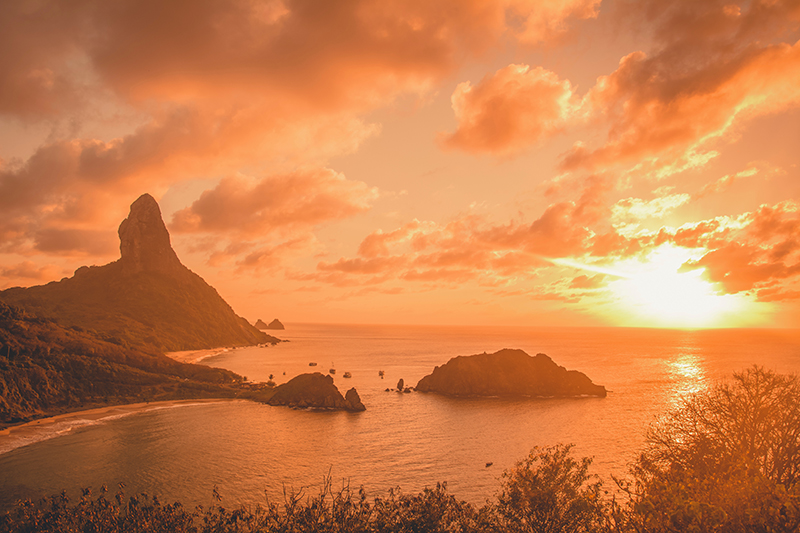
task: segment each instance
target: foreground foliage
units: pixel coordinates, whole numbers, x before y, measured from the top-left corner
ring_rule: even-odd
[[[630,498],[629,527],[636,531],[795,532],[800,530],[800,380],[795,376],[780,375],[757,366],[735,375],[732,383],[720,384],[706,392],[687,398],[679,408],[668,414],[649,431],[646,448],[632,470],[633,479],[621,484]]]
[[[734,376],[734,381],[686,399],[681,407],[665,415],[649,432],[646,447],[626,479],[616,480],[620,490],[615,497],[603,490],[602,483],[589,472],[591,459],[575,459],[568,444],[535,450],[505,473],[496,500],[479,509],[448,494],[445,483],[411,496],[394,491],[370,501],[362,488],[356,494],[346,487],[334,492],[328,479],[318,495],[305,498],[300,494],[287,494],[282,504],[270,503],[254,508],[226,508],[215,489],[215,505],[188,510],[179,503],[163,504],[157,498],[142,494],[125,499],[122,489],[111,499],[104,488],[96,499],[86,489],[78,502],[71,506],[65,493],[35,502],[24,501],[0,519],[0,533],[43,532],[244,532],[365,532],[537,532],[631,532],[795,532],[800,530],[800,382],[796,376],[785,376],[755,367]]]

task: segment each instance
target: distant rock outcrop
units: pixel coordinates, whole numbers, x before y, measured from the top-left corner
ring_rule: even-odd
[[[40,286],[0,290],[0,299],[46,317],[55,319],[64,326],[76,326],[95,331],[108,341],[168,351],[210,348],[221,346],[261,344],[280,341],[260,331],[238,316],[211,286],[181,263],[170,244],[170,238],[157,203],[150,194],[144,194],[131,205],[129,216],[119,225],[121,259],[103,266],[82,267],[70,278]]]
[[[533,358],[522,350],[504,349],[494,353],[454,357],[443,366],[434,368],[432,373],[422,378],[415,387],[417,391],[438,393],[453,396],[519,396],[542,397],[577,397],[586,396],[605,397],[607,393],[605,387],[594,384],[585,374],[573,370],[569,371],[553,362],[547,355],[539,353]]]
[[[347,393],[347,397],[343,397],[335,385],[331,376],[316,372],[303,374],[297,376],[286,383],[278,386],[271,398],[266,402],[270,405],[276,405],[300,408],[316,408],[336,410],[361,411],[366,410],[355,389],[350,389]]]
[[[259,319],[256,322],[254,326],[260,330],[284,330],[285,328],[283,324],[276,318],[267,325],[263,320]]]

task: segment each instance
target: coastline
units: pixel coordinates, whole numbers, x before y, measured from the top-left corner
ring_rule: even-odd
[[[185,406],[233,401],[248,401],[243,399],[231,398],[207,398],[203,399],[190,399],[170,400],[106,406],[79,411],[72,411],[15,425],[0,429],[0,455],[18,448],[65,434],[76,428],[101,423],[107,420],[112,420],[139,413],[155,410],[173,408]]]
[[[196,364],[205,359],[225,353],[236,348],[224,347],[198,350],[191,350],[171,352],[165,352],[164,355],[182,363]]]

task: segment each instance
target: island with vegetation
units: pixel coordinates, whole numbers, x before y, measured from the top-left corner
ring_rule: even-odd
[[[568,370],[552,361],[547,355],[540,353],[532,357],[522,350],[512,349],[505,349],[489,354],[485,353],[469,356],[459,356],[451,359],[443,366],[434,368],[432,373],[422,378],[415,387],[416,391],[437,393],[452,396],[517,396],[540,397],[605,397],[607,393],[605,387],[595,384],[583,373],[573,370]]]

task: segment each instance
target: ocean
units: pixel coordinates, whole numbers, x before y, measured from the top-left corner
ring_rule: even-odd
[[[215,485],[226,506],[282,501],[286,490],[315,495],[328,475],[335,487],[365,488],[369,497],[384,495],[391,487],[411,494],[445,481],[455,497],[480,505],[493,498],[500,488],[502,473],[537,447],[570,442],[576,455],[593,457],[592,469],[611,489],[612,475],[623,476],[643,445],[647,428],[685,396],[704,389],[754,364],[784,373],[800,372],[800,330],[686,330],[601,328],[465,327],[290,324],[275,335],[288,341],[268,348],[250,347],[231,350],[204,360],[203,364],[227,368],[256,381],[284,382],[302,372],[336,370],[335,382],[342,393],[355,386],[368,410],[361,413],[297,410],[242,401],[189,402],[179,405],[153,404],[138,412],[111,412],[101,417],[77,417],[28,432],[24,438],[0,438],[0,511],[18,499],[55,494],[64,489],[77,498],[80,488],[91,487],[96,493],[104,483],[113,493],[122,481],[128,496],[142,491],[189,506],[211,504]],[[564,368],[578,370],[609,390],[608,398],[558,399],[455,399],[432,394],[386,392],[402,378],[409,386],[454,356],[496,351],[503,348],[521,348],[531,355],[543,352]]]

